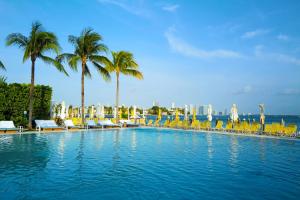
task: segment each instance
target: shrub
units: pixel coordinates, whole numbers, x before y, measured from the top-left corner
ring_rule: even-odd
[[[20,125],[25,126],[28,124],[28,116],[29,110],[28,112],[29,98],[29,92],[30,84],[22,84],[16,83],[8,84],[3,81],[0,85],[0,120],[9,120],[14,121],[15,125],[18,126]],[[50,119],[50,107],[51,101],[52,91],[51,87],[47,86],[39,85],[35,86],[34,96],[33,115],[33,119]],[[26,111],[27,115],[24,114],[24,111]]]

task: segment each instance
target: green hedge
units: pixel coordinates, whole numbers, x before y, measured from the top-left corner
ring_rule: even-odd
[[[25,126],[28,124],[28,118],[29,92],[30,84],[25,84],[11,83],[13,84],[0,83],[0,120],[10,120],[14,121],[15,125],[18,126],[20,125]],[[34,95],[34,104],[33,119],[50,119],[50,108],[52,93],[52,88],[48,86],[36,85]],[[27,115],[24,115],[24,111],[27,111]]]

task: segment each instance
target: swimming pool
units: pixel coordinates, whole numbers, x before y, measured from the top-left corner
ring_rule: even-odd
[[[151,128],[139,128],[135,129],[110,130],[100,131],[92,130],[85,132],[14,135],[0,135],[0,199],[201,199],[300,199],[300,141],[296,140],[253,137],[186,131],[166,130]]]

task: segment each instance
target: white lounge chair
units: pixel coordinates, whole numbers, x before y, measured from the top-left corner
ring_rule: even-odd
[[[61,130],[65,129],[63,127],[59,127],[54,121],[55,120],[35,120],[36,126],[36,130],[40,131],[47,130],[55,131],[56,130]]]
[[[16,128],[13,122],[14,121],[0,121],[0,133],[15,133],[19,130],[22,130],[17,128]]]
[[[86,125],[88,129],[89,128],[100,128],[100,126],[96,124],[94,120],[88,120]]]
[[[110,120],[99,120],[98,122],[98,126],[99,124],[102,128],[113,127],[122,127],[120,125],[116,124],[115,124]]]
[[[122,126],[131,127],[137,127],[140,125],[135,123],[130,120],[120,120],[120,122]]]
[[[79,126],[75,126],[72,120],[66,120],[65,119],[64,124],[67,130],[70,129],[79,129],[80,127]]]

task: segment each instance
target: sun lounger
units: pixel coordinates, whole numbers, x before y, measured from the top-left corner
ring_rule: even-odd
[[[114,123],[110,120],[99,120],[98,123],[98,125],[102,127],[103,128],[108,128],[108,127],[112,128],[117,127],[122,127],[119,125]]]
[[[75,126],[72,120],[66,120],[65,119],[64,124],[67,130],[70,129],[78,129],[81,127],[79,126]]]
[[[137,124],[129,120],[120,120],[121,125],[127,127],[137,127],[140,125],[138,124]]]
[[[102,128],[102,126],[97,125],[94,120],[88,120],[86,125],[88,129],[89,128]]]
[[[35,120],[36,126],[36,130],[41,131],[48,131],[63,130],[64,128],[57,125],[54,120]]]
[[[12,122],[14,121],[0,121],[0,133],[16,133],[19,129],[15,127],[14,123]]]

